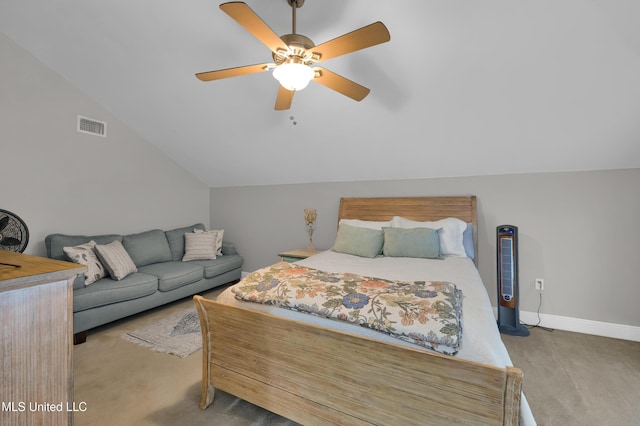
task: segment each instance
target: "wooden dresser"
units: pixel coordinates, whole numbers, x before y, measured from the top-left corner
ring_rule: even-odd
[[[79,408],[73,400],[72,336],[73,332],[72,301],[72,284],[77,274],[84,273],[86,266],[34,256],[0,250],[0,364],[1,368],[0,393],[0,425],[69,425],[73,423],[73,411]]]

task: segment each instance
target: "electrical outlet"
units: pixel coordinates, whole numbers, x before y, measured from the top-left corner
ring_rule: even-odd
[[[544,289],[544,279],[537,278],[536,280],[535,278],[535,286],[536,290],[543,291]]]

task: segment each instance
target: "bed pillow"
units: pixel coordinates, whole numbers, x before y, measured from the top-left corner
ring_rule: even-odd
[[[344,224],[340,224],[335,242],[332,250],[341,253],[351,254],[362,257],[374,258],[380,254],[382,250],[384,238],[383,231],[364,227],[351,226]]]
[[[195,260],[216,260],[216,247],[217,231],[204,231],[196,230],[196,232],[189,233],[185,233],[185,253],[181,261],[185,262]]]
[[[384,236],[383,255],[391,257],[405,257],[420,258],[441,259],[439,235],[439,231],[428,228],[412,228],[410,229],[383,227]]]
[[[436,221],[427,221],[423,222],[411,220],[397,216],[392,219],[392,227],[408,229],[413,228],[422,228],[439,229],[440,247],[442,256],[450,256],[467,257],[463,242],[463,234],[468,225],[463,221],[456,218],[448,218]]]
[[[87,286],[106,276],[106,271],[104,267],[97,257],[96,253],[93,251],[96,244],[93,240],[87,243],[72,247],[63,247],[63,250],[68,257],[75,263],[87,266],[87,271],[85,274],[85,279],[84,284]]]
[[[356,219],[341,219],[339,224],[344,224],[350,226],[364,228],[379,230],[382,230],[383,227],[391,227],[391,221],[367,221]]]
[[[466,255],[471,259],[475,259],[475,253],[473,235],[473,224],[468,222],[466,228],[463,234],[463,244],[465,251]]]
[[[136,266],[120,241],[117,240],[105,245],[96,245],[95,250],[98,257],[112,278],[117,281],[121,280],[132,273],[137,272]]]

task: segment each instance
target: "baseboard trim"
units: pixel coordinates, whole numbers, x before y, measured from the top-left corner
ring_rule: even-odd
[[[567,317],[541,313],[539,315],[535,312],[519,311],[520,321],[529,325],[537,325],[549,328],[594,335],[613,338],[640,342],[640,327],[621,324],[602,322],[577,318]],[[497,309],[494,307],[494,313],[497,317]]]

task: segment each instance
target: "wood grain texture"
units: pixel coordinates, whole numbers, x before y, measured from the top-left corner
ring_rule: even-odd
[[[87,266],[42,257],[0,250],[0,291],[7,291],[11,289],[33,286],[48,282],[59,280],[66,280],[70,277],[74,277],[78,274],[84,273],[87,269]]]
[[[385,221],[390,220],[395,216],[399,216],[416,221],[435,221],[451,217],[455,217],[473,225],[474,253],[475,251],[474,263],[478,265],[477,234],[477,209],[475,196],[456,196],[454,197],[386,197],[364,198],[341,198],[340,202],[338,222],[342,219],[357,219],[371,221]]]
[[[285,319],[240,307],[227,305],[195,296],[194,301],[201,320],[203,343],[202,394],[200,407],[204,409],[213,402],[215,388],[220,389],[302,424],[335,424],[354,425],[377,424],[412,425],[464,424],[469,425],[519,425],[522,371],[513,367],[500,368],[370,339],[364,337]],[[395,215],[421,221],[457,217],[476,226],[476,197],[429,197],[425,198],[391,198],[341,199],[339,218],[370,220],[388,220]]]
[[[0,253],[0,261],[4,263],[20,264],[20,268],[4,268],[0,274],[0,340],[2,344],[0,351],[0,364],[2,368],[0,387],[1,399],[4,405],[0,415],[0,425],[26,424],[53,425],[72,424],[73,395],[72,340],[72,282],[78,272],[83,272],[84,266],[16,253]]]
[[[494,367],[353,335],[237,307],[233,307],[195,296],[194,300],[200,316],[205,318],[207,343],[203,348],[203,360],[208,360],[208,366],[203,369],[203,388],[209,394],[201,400],[201,409],[211,403],[213,395],[210,390],[214,388],[220,389],[302,424],[392,424],[413,425],[436,424],[517,424],[519,401],[519,370]],[[509,407],[510,420],[505,415],[505,407]]]

